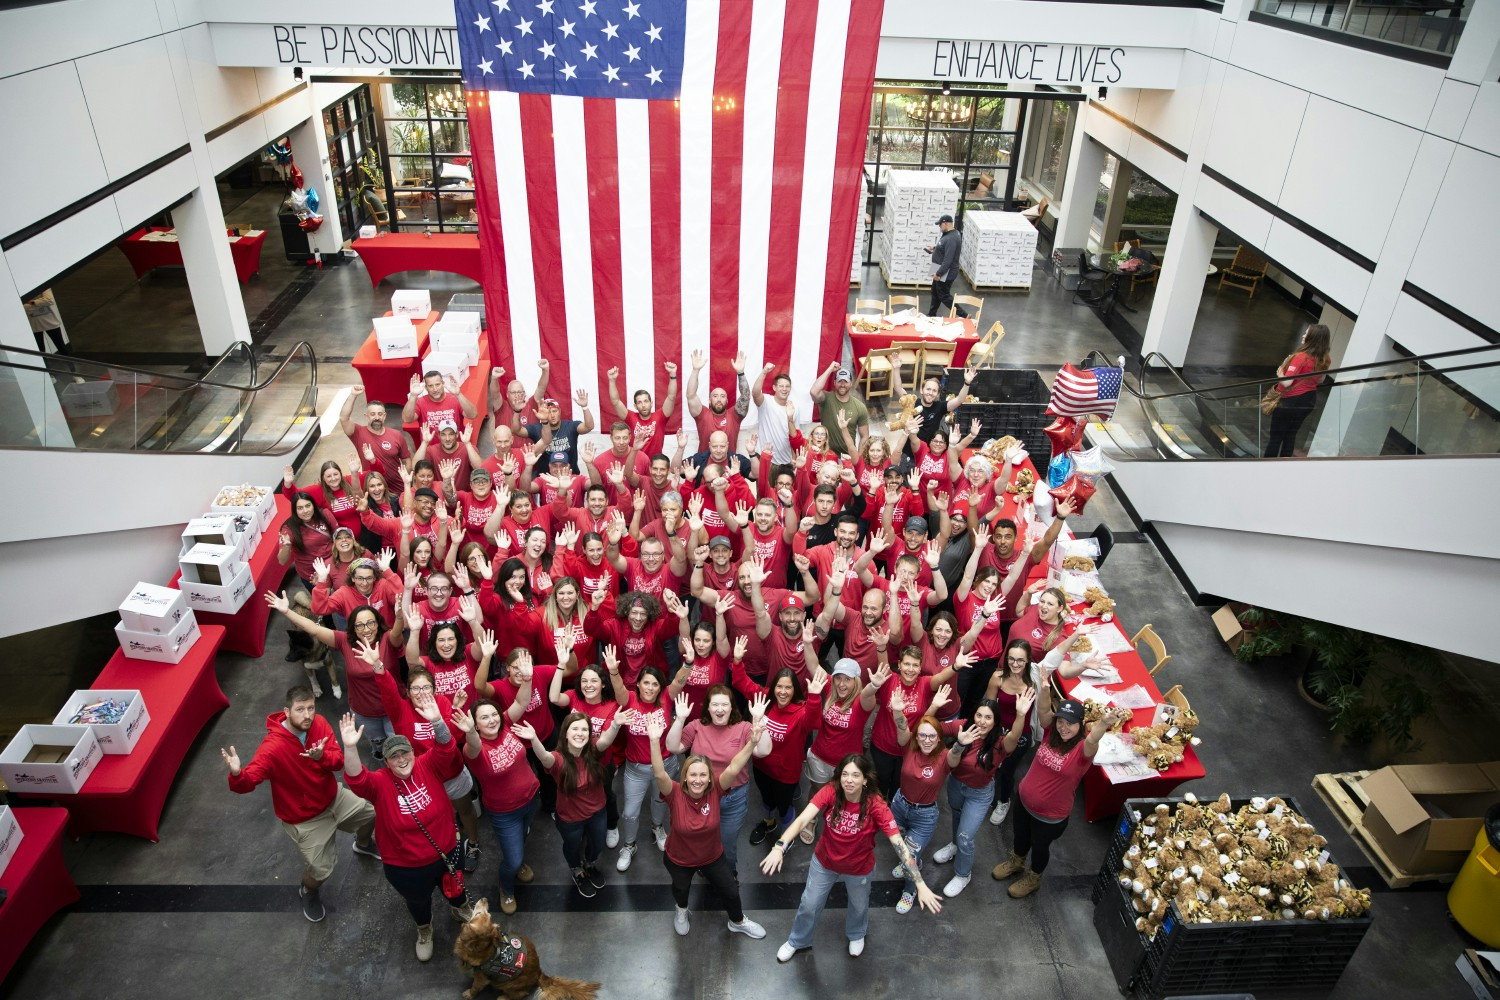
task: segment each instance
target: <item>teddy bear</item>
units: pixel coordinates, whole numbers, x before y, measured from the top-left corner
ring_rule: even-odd
[[[1104,621],[1112,620],[1115,603],[1100,587],[1090,586],[1084,590],[1083,600],[1090,604],[1085,614],[1092,617],[1099,617]]]
[[[898,413],[887,420],[887,428],[892,431],[902,430],[911,419],[917,415],[918,397],[914,394],[908,393],[901,396],[898,402],[900,409]]]

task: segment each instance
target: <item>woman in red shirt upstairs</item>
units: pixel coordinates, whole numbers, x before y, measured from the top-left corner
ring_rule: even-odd
[[[1310,324],[1305,331],[1298,351],[1290,356],[1278,367],[1277,374],[1282,379],[1275,384],[1279,391],[1279,403],[1272,412],[1264,457],[1295,457],[1295,445],[1299,430],[1316,404],[1316,390],[1331,362],[1329,328],[1322,324]]]
[[[1036,891],[1049,860],[1051,844],[1065,832],[1077,788],[1092,762],[1104,734],[1117,722],[1130,717],[1130,709],[1110,708],[1085,732],[1083,703],[1067,698],[1050,717],[1042,717],[1043,726],[1051,728],[1037,748],[1032,764],[1018,785],[1019,807],[1011,810],[1014,849],[1008,859],[995,866],[991,876],[998,881],[1021,875],[1008,889],[1009,897],[1019,899]]]
[[[717,891],[729,917],[728,930],[756,939],[765,938],[765,928],[745,915],[741,906],[738,880],[724,853],[720,828],[720,801],[743,769],[764,733],[764,720],[758,720],[747,741],[717,775],[707,757],[694,753],[682,763],[680,784],[666,770],[662,756],[661,740],[666,730],[661,719],[655,717],[648,722],[652,771],[658,792],[666,802],[671,816],[671,828],[664,851],[664,864],[669,874],[676,908],[674,927],[678,935],[686,936],[690,931],[689,890],[694,874],[702,874]]]
[[[935,914],[943,908],[940,900],[924,882],[884,799],[878,794],[873,766],[865,755],[851,754],[837,762],[834,781],[820,789],[776,843],[760,867],[767,876],[779,871],[794,835],[821,813],[824,829],[814,849],[798,910],[788,940],[777,951],[778,962],[790,961],[797,951],[811,947],[814,928],[835,883],[843,880],[848,895],[845,928],[850,956],[862,955],[868,926],[869,893],[876,863],[874,846],[877,833],[886,835],[902,862],[914,870],[919,904]]]
[[[431,897],[433,889],[443,887],[443,875],[457,870],[462,860],[449,805],[442,786],[463,770],[458,744],[448,726],[467,735],[474,725],[466,714],[455,709],[445,723],[434,699],[421,701],[417,710],[433,733],[434,749],[418,758],[406,737],[393,735],[385,740],[386,769],[365,771],[357,749],[363,733],[351,712],[341,718],[340,735],[345,748],[344,773],[349,789],[375,806],[377,836],[387,882],[401,895],[417,927],[416,958],[428,962],[433,952]],[[454,918],[464,923],[473,916],[461,884],[454,895],[445,894]]]

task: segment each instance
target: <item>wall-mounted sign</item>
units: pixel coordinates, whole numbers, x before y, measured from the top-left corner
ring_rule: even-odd
[[[969,39],[929,39],[882,36],[877,64],[877,77],[886,80],[920,80],[1084,87],[1113,86],[1171,90],[1178,84],[1183,53],[1180,49]]]
[[[291,65],[340,67],[457,69],[459,65],[457,30],[454,26],[424,25],[339,25],[282,23],[251,24],[211,22],[210,33],[219,66],[262,66]]]

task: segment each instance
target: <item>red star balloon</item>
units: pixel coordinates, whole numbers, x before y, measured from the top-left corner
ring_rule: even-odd
[[[1074,505],[1074,514],[1081,513],[1087,502],[1094,494],[1096,489],[1094,485],[1086,481],[1075,474],[1071,476],[1059,487],[1054,488],[1048,491],[1057,504],[1071,500]]]
[[[1052,457],[1075,450],[1079,447],[1085,428],[1084,424],[1072,417],[1061,416],[1043,430],[1051,441]]]

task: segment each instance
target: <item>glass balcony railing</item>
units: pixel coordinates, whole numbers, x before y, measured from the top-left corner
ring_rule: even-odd
[[[265,379],[257,381],[257,364],[248,344],[236,344],[202,377],[165,373],[16,348],[0,348],[0,447],[143,452],[269,454],[291,449],[317,419],[317,364],[311,346],[299,342]]]
[[[1469,11],[1475,7],[1477,0],[1390,0],[1380,3],[1371,3],[1364,0],[1335,0],[1331,2],[1311,2],[1307,0],[1257,0],[1253,12],[1287,21],[1318,33],[1329,32],[1421,51],[1449,55],[1453,53],[1464,28]]]

